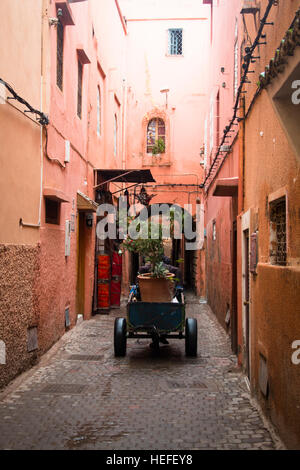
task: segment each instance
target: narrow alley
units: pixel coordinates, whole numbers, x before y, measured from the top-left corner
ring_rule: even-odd
[[[0,0],[0,449],[109,450],[300,450],[300,0]]]
[[[188,295],[187,316],[198,318],[198,358],[187,358],[184,353],[184,341],[171,340],[169,345],[161,345],[158,354],[149,347],[150,340],[128,340],[126,358],[115,358],[113,351],[113,331],[114,317],[125,314],[117,310],[114,315],[98,315],[88,322],[83,322],[63,337],[57,346],[52,349],[32,371],[24,375],[21,382],[8,387],[0,397],[0,449],[63,449],[148,450],[247,449],[275,449],[277,445],[264,425],[257,410],[252,406],[243,375],[237,367],[236,358],[231,352],[228,338],[217,322],[208,305],[201,303],[194,295]]]

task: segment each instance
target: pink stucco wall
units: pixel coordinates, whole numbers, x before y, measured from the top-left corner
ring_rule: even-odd
[[[4,104],[0,104],[0,183],[2,207],[0,213],[0,241],[4,243],[19,243],[30,244],[38,242],[39,235],[37,228],[21,227],[19,223],[20,218],[31,224],[39,224],[39,206],[41,183],[41,168],[40,129],[33,115],[23,115],[24,106],[16,101],[7,100]],[[0,14],[3,21],[0,30],[0,78],[10,84],[15,91],[35,108],[40,109],[41,99],[41,29],[42,1],[28,0],[27,4],[14,0],[5,0],[0,3]],[[24,39],[23,35],[26,30],[26,47],[24,47]],[[31,23],[36,24],[34,28],[30,27]],[[6,96],[11,96],[7,89]]]
[[[153,1],[120,0],[120,5],[126,20],[128,33],[126,62],[127,66],[126,99],[126,149],[125,162],[126,168],[150,168],[157,184],[147,186],[148,193],[156,195],[150,203],[192,204],[194,214],[196,199],[200,200],[201,191],[199,187],[203,170],[200,164],[200,152],[204,139],[204,114],[209,84],[209,70],[207,66],[209,59],[210,7],[194,0],[167,0],[163,2]],[[155,157],[148,153],[146,145],[147,125],[152,118],[164,119],[166,131],[166,152]],[[186,262],[194,266],[193,286],[199,295],[204,295],[203,252],[191,257],[187,253]],[[168,29],[182,28],[182,55],[170,55],[168,49]],[[185,258],[184,249],[179,256]],[[169,90],[166,95],[160,90]]]
[[[46,224],[43,205],[41,235],[41,268],[39,301],[42,330],[40,337],[41,343],[46,348],[60,336],[66,328],[64,314],[66,306],[70,308],[71,327],[75,324],[78,312],[84,314],[85,319],[89,318],[92,312],[92,305],[94,278],[95,216],[93,228],[86,228],[79,234],[77,203],[77,190],[94,199],[94,168],[121,167],[122,143],[122,123],[121,106],[123,97],[122,66],[125,33],[116,4],[108,1],[76,2],[68,6],[75,24],[64,26],[64,56],[63,91],[56,84],[56,29],[52,26],[47,32],[50,42],[48,69],[50,74],[48,78],[49,111],[50,123],[48,127],[48,144],[44,172],[44,187],[62,191],[68,201],[61,203],[60,225]],[[77,74],[78,60],[77,49],[83,49],[90,62],[83,65],[82,110],[82,118],[77,117]],[[81,308],[75,303],[78,292],[78,243],[81,243],[84,253],[84,304]],[[65,257],[65,221],[75,217],[75,229],[71,234],[71,245],[70,256]],[[101,101],[101,121],[100,136],[97,131],[97,92],[99,86]],[[118,133],[117,156],[114,155],[114,114],[118,117]],[[70,141],[70,163],[64,163],[65,147],[65,140]],[[50,2],[48,16],[56,17],[56,2]]]
[[[132,0],[121,0],[120,4],[127,21],[128,37],[127,68],[128,72],[127,89],[127,132],[126,163],[127,167],[135,168],[150,167],[158,184],[171,183],[199,184],[201,171],[199,154],[203,141],[203,117],[208,81],[207,61],[208,57],[209,18],[210,8],[197,2],[191,1],[140,2]],[[146,133],[148,121],[154,117],[161,117],[166,123],[166,152],[159,157],[153,157],[146,152]],[[180,204],[195,202],[197,188],[190,186],[174,189],[170,186],[156,189],[157,196],[151,202],[175,202]],[[183,28],[183,54],[176,56],[168,56],[168,32],[169,28]],[[159,90],[169,89],[168,96]]]
[[[205,206],[205,221],[207,241],[206,250],[206,292],[208,301],[216,314],[221,324],[226,328],[225,319],[228,309],[233,315],[234,303],[232,288],[233,223],[237,215],[237,197],[219,197],[213,196],[214,189],[219,178],[239,177],[239,140],[234,140],[239,126],[234,126],[234,131],[227,143],[234,142],[232,150],[226,157],[222,166],[216,165],[219,170],[214,172],[214,177],[209,185],[206,185],[203,195]],[[215,2],[212,9],[211,38],[209,47],[210,59],[210,69],[209,73],[210,81],[205,112],[206,131],[204,161],[205,174],[207,176],[223,135],[223,130],[229,123],[233,115],[233,108],[235,103],[234,54],[239,25],[241,4],[240,0],[232,0],[229,7],[228,2]],[[241,44],[237,41],[237,70],[240,71],[240,54]],[[216,229],[215,239],[213,239],[213,226],[214,222]],[[220,163],[225,154],[220,154]],[[239,73],[237,79],[239,85]],[[226,37],[226,44],[223,42]]]

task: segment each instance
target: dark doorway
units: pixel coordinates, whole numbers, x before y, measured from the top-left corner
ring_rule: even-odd
[[[238,343],[237,338],[237,225],[236,220],[233,224],[232,237],[232,298],[231,303],[232,307],[231,312],[231,347],[234,354],[237,354],[238,351],[237,348]]]
[[[135,284],[136,283],[136,279],[139,269],[139,257],[138,253],[131,253],[131,267],[130,278],[130,282],[131,284]]]
[[[84,300],[85,300],[84,296],[85,288],[84,290],[85,272],[85,213],[80,212],[77,219],[78,223],[77,228],[77,275],[76,304],[76,308],[77,314],[84,314]]]
[[[245,361],[246,373],[250,381],[250,306],[249,304],[250,300],[250,296],[249,261],[249,229],[244,232],[244,301],[245,311],[244,309],[245,317]]]

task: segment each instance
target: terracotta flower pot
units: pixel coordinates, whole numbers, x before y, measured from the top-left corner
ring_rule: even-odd
[[[173,297],[174,284],[172,280],[175,276],[175,274],[169,273],[166,278],[153,278],[150,273],[139,274],[138,276],[141,299],[144,302],[170,302]]]

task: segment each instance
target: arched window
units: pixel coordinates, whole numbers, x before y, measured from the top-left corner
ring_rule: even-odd
[[[155,154],[160,153],[165,153],[165,125],[164,121],[160,118],[154,118],[149,121],[147,128],[147,153],[151,153]]]
[[[101,134],[101,93],[99,85],[97,88],[97,135],[100,136]]]
[[[117,116],[115,113],[114,118],[114,154],[116,157],[117,153],[117,137],[118,129]]]

